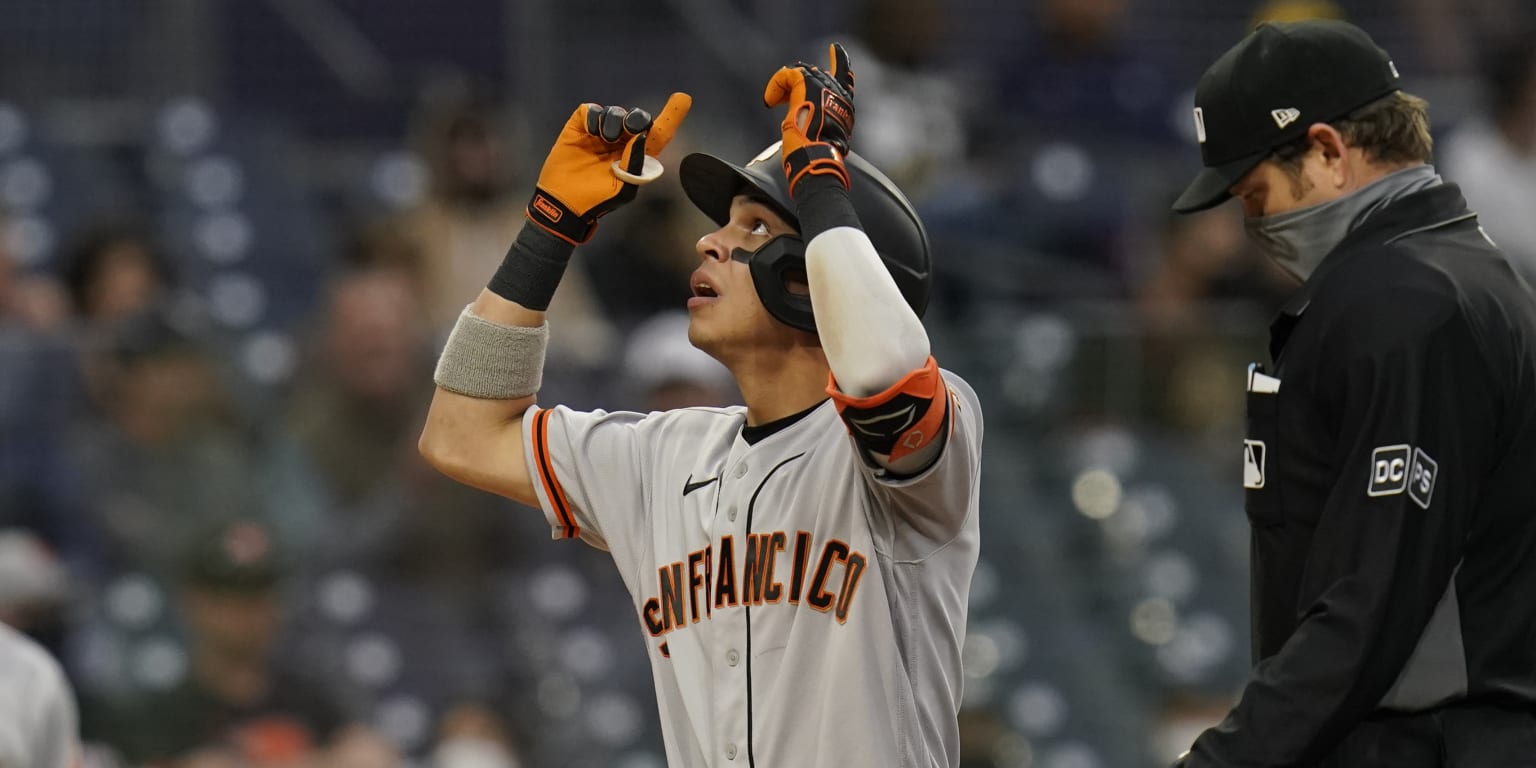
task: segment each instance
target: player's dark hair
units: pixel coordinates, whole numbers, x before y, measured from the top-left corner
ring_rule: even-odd
[[[1387,164],[1430,162],[1433,154],[1433,139],[1429,130],[1426,100],[1399,90],[1369,103],[1330,123],[1343,137],[1346,144],[1361,148],[1369,161]],[[1311,147],[1311,138],[1304,135],[1273,149],[1270,159],[1294,180],[1300,182],[1302,159]]]

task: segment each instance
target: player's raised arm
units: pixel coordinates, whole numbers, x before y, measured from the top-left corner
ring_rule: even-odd
[[[768,106],[785,105],[782,158],[806,247],[806,271],[820,339],[835,380],[833,395],[863,445],[888,469],[904,474],[922,470],[936,457],[947,434],[945,384],[930,356],[930,343],[919,316],[902,293],[855,211],[855,179],[846,166],[854,122],[854,80],[845,49],[835,44],[829,47],[829,69],[802,64],[778,70],[765,88],[764,101]],[[915,238],[927,242],[914,215],[912,222]]]
[[[419,451],[435,468],[463,483],[531,505],[538,502],[524,456],[521,423],[540,386],[548,336],[544,315],[574,248],[592,237],[597,219],[635,198],[639,185],[655,179],[662,169],[654,157],[668,144],[692,104],[687,94],[675,93],[655,120],[645,111],[583,104],[571,114],[545,161],[526,214],[533,227],[525,225],[489,284],[459,318],[444,348],[435,375],[437,386],[419,443]]]

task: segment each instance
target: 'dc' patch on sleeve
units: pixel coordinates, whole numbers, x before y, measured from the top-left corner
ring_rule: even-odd
[[[1373,451],[1367,492],[1367,496],[1376,497],[1396,495],[1406,492],[1412,500],[1422,508],[1429,509],[1438,473],[1438,463],[1422,450],[1405,444],[1378,447]]]
[[[1373,451],[1367,495],[1374,497],[1400,494],[1407,488],[1408,466],[1411,448],[1408,444],[1380,446]]]

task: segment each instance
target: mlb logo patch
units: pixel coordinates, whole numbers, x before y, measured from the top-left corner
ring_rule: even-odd
[[[1265,463],[1266,447],[1264,442],[1259,440],[1244,439],[1244,487],[1248,489],[1262,489],[1265,484]]]
[[[1377,447],[1372,454],[1371,470],[1367,494],[1373,497],[1400,494],[1409,486],[1409,462],[1411,447],[1406,444]]]
[[[1411,499],[1420,506],[1428,510],[1438,472],[1438,464],[1421,449],[1415,449],[1413,463],[1409,477],[1408,492]]]

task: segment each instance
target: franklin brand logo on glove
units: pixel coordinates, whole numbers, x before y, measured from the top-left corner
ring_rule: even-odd
[[[851,134],[853,125],[853,114],[850,105],[834,92],[828,91],[823,94],[823,109],[828,118],[835,121],[842,129],[845,134]]]
[[[560,207],[541,194],[536,194],[530,206],[544,216],[551,222],[559,222],[562,217],[563,213]]]

